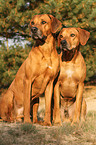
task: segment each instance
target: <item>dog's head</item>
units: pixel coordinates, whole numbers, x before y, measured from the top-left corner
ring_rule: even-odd
[[[79,44],[84,45],[86,44],[89,38],[90,34],[89,32],[83,29],[79,28],[63,28],[60,33],[58,39],[58,46],[59,46],[61,50],[68,51],[70,52],[71,51],[79,46]]]
[[[46,40],[47,36],[51,33],[56,33],[56,32],[61,26],[61,22],[57,19],[51,15],[47,14],[42,14],[40,15],[35,15],[30,22],[29,26],[31,33],[33,39],[38,40],[38,39],[41,40]]]

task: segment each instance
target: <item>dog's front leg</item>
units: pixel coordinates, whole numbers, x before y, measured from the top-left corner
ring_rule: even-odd
[[[45,125],[51,126],[51,120],[50,122],[51,118],[51,101],[52,97],[53,85],[53,80],[51,80],[48,84],[45,91],[45,111],[44,124]]]
[[[32,107],[33,105],[32,109],[33,107],[33,115],[32,113],[33,117],[33,123],[38,123],[39,121],[37,119],[37,115],[39,104],[39,96],[38,94],[38,98],[33,99],[32,103],[33,103]]]
[[[31,81],[27,79],[25,79],[24,86],[25,84],[24,89],[24,124],[25,122],[30,123],[31,122],[30,115],[30,95],[31,85]]]
[[[76,98],[76,103],[75,114],[74,115],[72,124],[76,122],[79,123],[80,119],[81,112],[82,102],[83,93],[84,83],[82,82],[80,82],[78,86],[78,88]]]
[[[59,90],[59,82],[57,82],[54,88],[54,105],[53,116],[53,120],[54,124],[58,125],[59,123],[61,126],[60,112],[60,99],[59,95],[60,97]]]

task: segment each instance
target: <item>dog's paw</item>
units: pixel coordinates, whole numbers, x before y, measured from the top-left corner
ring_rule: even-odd
[[[45,121],[41,124],[44,126],[52,126],[51,122],[45,122]]]
[[[30,117],[29,119],[25,118],[27,119],[24,119],[24,123],[32,123]]]
[[[80,123],[80,120],[78,118],[77,120],[73,120],[71,124],[71,126],[75,125]]]
[[[51,123],[55,126],[61,126],[62,124],[61,120],[55,120]]]
[[[62,126],[62,123],[60,122],[56,122],[52,124],[55,126]]]

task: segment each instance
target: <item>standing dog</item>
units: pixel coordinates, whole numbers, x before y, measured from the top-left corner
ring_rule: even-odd
[[[86,111],[86,103],[83,97],[82,98],[83,92],[84,82],[86,75],[86,66],[83,57],[80,52],[79,50],[80,48],[80,44],[84,46],[89,38],[90,33],[87,31],[83,29],[77,28],[63,28],[60,33],[58,39],[58,46],[60,47],[61,51],[60,58],[61,56],[60,63],[60,75],[58,81],[56,85],[55,93],[55,97],[57,96],[59,101],[59,95],[57,94],[60,94],[61,102],[61,116],[64,122],[67,119],[71,120],[73,125],[74,122],[79,122],[81,116],[81,119],[85,119]],[[55,103],[54,110],[55,113],[57,109],[55,108],[58,108]],[[61,91],[60,92],[60,93],[57,92]]]
[[[50,120],[51,100],[52,93],[53,87],[53,82],[59,71],[59,59],[55,46],[55,40],[52,34],[56,32],[61,26],[61,22],[51,15],[43,14],[42,15],[38,15],[34,16],[30,23],[30,29],[32,34],[32,38],[36,40],[36,43],[29,54],[28,58],[27,58],[19,69],[14,80],[13,81],[5,95],[1,98],[0,107],[0,115],[3,120],[8,121],[16,120],[21,117],[22,114],[23,116],[23,110],[24,112],[24,122],[31,122],[30,117],[30,98],[31,84],[32,84],[37,81],[38,83],[39,81],[39,85],[37,83],[37,88],[39,87],[39,91],[37,92],[33,90],[32,95],[33,96],[37,95],[38,94],[42,94],[45,90],[45,102],[46,106],[45,113],[45,118],[44,122],[47,126],[51,124]]]

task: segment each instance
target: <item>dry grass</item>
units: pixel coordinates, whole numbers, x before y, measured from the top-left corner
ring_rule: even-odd
[[[84,92],[84,96],[86,100],[87,104],[88,111],[86,119],[86,121],[82,123],[71,126],[70,123],[63,123],[62,126],[53,126],[49,127],[45,126],[42,126],[35,124],[8,123],[0,122],[0,145],[22,145],[96,145],[96,105],[95,103],[95,108],[89,105],[88,107],[88,102],[89,104],[95,101],[96,101],[96,88],[85,88]],[[38,109],[42,117],[44,116],[44,112],[43,107]],[[41,100],[41,107],[43,102],[44,105],[44,100]]]
[[[7,144],[14,145],[18,145],[16,144],[25,145],[46,145],[65,145],[63,144],[74,145],[96,145],[96,112],[90,112],[87,114],[87,118],[86,122],[74,125],[75,126],[71,126],[69,123],[65,123],[61,126],[44,127],[44,126],[28,124],[23,124],[17,123],[19,124],[11,123],[12,124],[4,123],[0,123],[0,145],[9,145]]]

